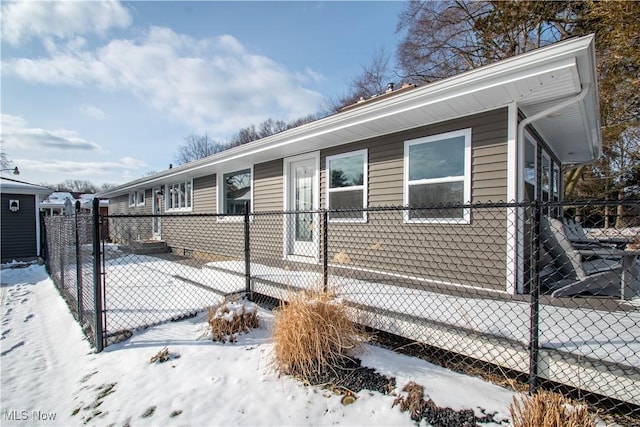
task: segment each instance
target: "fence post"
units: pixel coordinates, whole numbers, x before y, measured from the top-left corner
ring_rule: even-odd
[[[78,214],[80,210],[80,202],[78,199],[75,204],[75,237],[76,259],[76,283],[77,281],[76,291],[77,305],[78,321],[82,323],[82,318],[83,314],[82,305],[83,298],[82,291],[82,271],[81,254],[79,234],[78,225]]]
[[[533,206],[533,216],[534,225],[532,229],[533,264],[532,268],[533,272],[533,281],[531,290],[530,313],[530,356],[529,379],[529,392],[534,393],[538,387],[538,366],[539,344],[539,302],[540,280],[540,236],[541,208],[540,201],[536,200]]]
[[[323,269],[323,291],[327,293],[328,287],[328,212],[325,208],[322,211],[322,229],[323,237],[322,235],[323,243],[322,249]]]
[[[250,265],[250,202],[246,200],[244,208],[244,250],[245,272],[245,291],[248,299],[252,300],[251,278]]]
[[[104,347],[102,321],[103,306],[102,301],[102,291],[101,286],[102,280],[101,261],[100,232],[100,223],[99,202],[99,198],[94,198],[92,206],[93,226],[92,232],[93,254],[93,270],[94,292],[94,319],[96,348],[97,352],[101,352]]]
[[[63,239],[65,233],[64,227],[65,223],[62,215],[59,218],[59,249],[58,247],[59,252],[58,256],[60,276],[60,283],[59,285],[61,290],[65,290],[65,286],[64,271],[65,270],[64,259],[65,259],[64,254],[66,250],[66,243]]]

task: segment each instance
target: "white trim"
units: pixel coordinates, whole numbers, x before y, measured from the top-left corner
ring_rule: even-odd
[[[137,198],[137,189],[136,191],[132,191],[128,193],[128,207],[134,207],[136,206]]]
[[[165,185],[165,197],[164,195],[165,212],[192,212],[194,203],[193,196],[193,179],[187,179],[189,180],[179,181],[168,184]],[[186,206],[182,208],[169,208],[169,200],[173,198],[170,191],[170,187],[182,184],[186,184],[189,183],[190,197],[191,206]],[[186,204],[186,198],[185,200],[185,206]]]
[[[41,240],[40,217],[40,199],[39,194],[34,194],[35,200],[34,198],[35,206],[35,220],[36,242],[36,256],[40,258]]]
[[[472,128],[468,128],[460,130],[454,131],[404,141],[403,186],[403,206],[409,206],[409,186],[414,185],[450,182],[463,182],[463,199],[460,204],[466,204],[471,202],[471,171],[472,149]],[[446,139],[455,138],[460,136],[464,137],[465,144],[464,149],[464,174],[460,176],[413,180],[409,183],[409,146],[439,141]],[[464,208],[462,218],[409,218],[409,211],[405,210],[403,216],[404,223],[435,223],[458,224],[469,224],[471,220],[470,209]]]
[[[254,165],[235,169],[222,170],[216,173],[216,213],[221,215],[226,213],[224,210],[224,175],[240,172],[246,170],[250,170],[250,188],[249,193],[250,197],[249,202],[249,208],[250,212],[255,210],[253,205],[254,199]],[[245,219],[243,214],[237,214],[239,215],[219,216],[215,219],[219,222],[241,222]]]
[[[330,210],[330,193],[335,192],[341,192],[362,190],[363,194],[363,202],[362,206],[365,210],[368,206],[368,149],[364,149],[352,151],[325,157],[325,164],[326,188],[326,208]],[[331,179],[329,163],[332,160],[348,157],[357,156],[361,154],[364,158],[363,165],[363,185],[355,185],[348,187],[343,187],[331,189],[330,186]],[[328,221],[334,223],[367,223],[368,219],[368,212],[363,209],[361,218],[336,218],[332,219],[329,214]]]
[[[163,186],[159,186],[152,189],[151,193],[152,199],[152,215],[162,215],[162,207],[164,199],[164,195],[167,189],[162,187]],[[162,240],[162,217],[152,217],[152,238],[155,240]],[[162,191],[163,195],[158,195]],[[158,198],[158,203],[156,203],[156,198]],[[156,212],[156,207],[158,208],[158,212]],[[157,222],[157,231],[155,225]]]
[[[506,217],[506,239],[505,252],[506,256],[505,289],[508,294],[523,293],[524,269],[523,265],[524,255],[524,244],[521,238],[523,228],[522,213],[520,208],[507,208]],[[508,107],[507,130],[507,202],[519,201],[518,195],[521,191],[524,150],[519,148],[517,139],[518,107],[516,103],[511,103]]]
[[[313,210],[319,209],[320,205],[320,151],[316,151],[289,157],[283,158],[283,211],[290,211],[290,194],[291,190],[290,181],[291,176],[289,172],[291,164],[305,160],[314,160],[314,174],[313,185],[316,190],[313,195]],[[289,254],[291,247],[290,227],[288,225],[290,214],[284,214],[283,221],[283,260],[300,261],[300,256]],[[315,226],[313,232],[313,242],[316,246],[315,256],[307,257],[307,259],[313,259],[317,264],[320,255],[319,246],[319,227]],[[316,223],[320,222],[316,218]]]

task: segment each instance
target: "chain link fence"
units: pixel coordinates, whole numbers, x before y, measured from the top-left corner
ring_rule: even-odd
[[[640,419],[640,205],[639,201],[617,202],[502,203],[413,208],[399,207],[300,212],[254,212],[241,215],[186,214],[174,215],[101,215],[97,225],[108,226],[109,238],[101,243],[98,275],[102,300],[102,345],[127,337],[137,328],[192,316],[232,295],[245,295],[257,302],[274,304],[303,289],[329,290],[349,306],[358,322],[379,332],[378,337],[388,343],[395,340],[415,354],[454,369],[490,373],[492,380],[513,385],[519,381],[531,390],[543,386]],[[47,223],[51,276],[72,302],[79,291],[74,278],[73,218],[51,218]],[[91,283],[92,273],[80,250],[83,283]],[[83,302],[88,293],[83,286]]]
[[[92,232],[94,228],[93,216],[89,213],[76,212],[73,216],[48,216],[44,218],[46,266],[48,272],[61,294],[65,298],[74,317],[79,323],[90,342],[94,344],[99,340],[96,315],[95,299],[93,241]]]

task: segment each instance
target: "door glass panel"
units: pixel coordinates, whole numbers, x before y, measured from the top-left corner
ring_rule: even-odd
[[[300,165],[294,168],[295,183],[294,184],[294,207],[296,211],[308,211],[313,209],[313,193],[312,188],[313,170],[310,166]],[[308,242],[312,242],[313,218],[312,213],[308,212],[296,213],[295,230],[295,240]]]

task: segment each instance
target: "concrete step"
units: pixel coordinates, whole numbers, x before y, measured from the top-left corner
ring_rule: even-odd
[[[170,251],[165,241],[147,240],[140,240],[136,241],[131,241],[127,248],[134,254],[146,254],[165,253]]]

